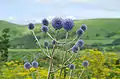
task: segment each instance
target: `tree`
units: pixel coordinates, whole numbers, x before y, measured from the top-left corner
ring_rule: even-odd
[[[7,61],[8,57],[8,48],[10,47],[9,40],[10,35],[9,34],[9,30],[10,32],[9,28],[6,28],[2,30],[2,35],[0,37],[0,52],[1,58],[0,56],[2,62],[3,61]]]

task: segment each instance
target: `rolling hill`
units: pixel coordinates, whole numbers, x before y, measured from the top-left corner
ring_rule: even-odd
[[[17,37],[21,36],[26,32],[27,28],[25,26],[16,24],[10,23],[6,21],[0,20],[0,33],[3,29],[8,28],[10,29],[10,33],[9,33],[11,37],[11,39]]]
[[[76,31],[76,29],[79,29],[82,24],[86,24],[88,27],[88,29],[85,34],[82,38],[84,39],[86,44],[92,44],[97,42],[108,44],[113,42],[113,40],[120,38],[120,19],[112,18],[104,18],[102,19],[96,19],[80,20],[75,20],[75,25],[73,29],[69,34],[69,39],[72,39],[74,35],[75,37]],[[23,44],[27,45],[24,47],[28,48],[32,48],[35,47],[34,41],[33,37],[34,38],[31,33],[27,28],[28,27],[22,26],[24,25],[19,25],[11,23],[4,21],[0,21],[0,30],[4,28],[10,28],[11,32],[10,30],[11,40],[12,38],[11,44],[16,45],[25,45]],[[42,39],[40,39],[43,43],[43,41],[49,39],[45,36],[42,35],[46,35],[45,34],[41,32],[40,27],[41,25],[40,24],[36,24],[36,28],[35,29],[36,35],[40,37]],[[65,34],[64,28],[60,30],[60,35],[58,36],[62,36],[59,38],[64,38]],[[49,26],[52,30],[51,24]]]

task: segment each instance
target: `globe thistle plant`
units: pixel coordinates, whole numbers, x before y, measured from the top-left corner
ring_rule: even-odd
[[[49,23],[47,19],[43,19],[42,22],[42,23],[44,26],[48,26]]]
[[[29,23],[28,25],[28,29],[31,30],[35,29],[34,28],[34,24],[33,23]]]
[[[34,32],[35,31],[32,31],[36,41],[37,41],[38,44],[41,50],[41,52],[43,52],[46,57],[48,57],[50,61],[48,72],[48,78],[46,79],[51,79],[51,73],[55,73],[56,69],[52,68],[56,66],[53,66],[54,62],[54,55],[56,55],[55,53],[60,51],[58,50],[60,49],[64,49],[59,52],[63,52],[64,52],[63,56],[62,57],[60,53],[60,59],[63,59],[63,61],[61,61],[62,64],[60,68],[56,68],[59,70],[60,70],[60,72],[59,79],[61,79],[60,76],[61,78],[62,70],[64,69],[68,66],[69,69],[71,69],[70,71],[70,75],[71,75],[72,71],[75,69],[75,65],[73,64],[66,65],[68,64],[66,63],[73,63],[78,56],[79,56],[78,53],[79,55],[78,49],[82,48],[84,44],[84,41],[80,39],[78,37],[79,37],[83,35],[83,33],[87,30],[87,26],[84,24],[76,31],[76,35],[78,35],[71,41],[68,40],[69,36],[69,32],[73,29],[74,25],[74,21],[71,19],[64,19],[63,21],[63,19],[59,17],[56,17],[52,19],[52,27],[56,30],[53,30],[57,32],[52,32],[54,33],[50,32],[49,34],[48,29],[49,31],[48,27],[49,23],[47,19],[43,19],[42,21],[42,25],[41,29],[43,33],[44,31],[46,35],[47,34],[52,40],[52,46],[53,44],[52,50],[49,51],[48,46],[49,48],[49,44],[46,40],[44,43],[44,47],[47,49],[43,49],[39,41]],[[63,42],[62,40],[57,38],[60,33],[63,30],[59,31],[61,29],[62,29],[63,26],[65,32],[66,32],[65,40]],[[28,63],[25,63],[24,67],[26,68],[24,69],[29,69],[31,67],[30,63],[26,62]],[[34,61],[32,63],[32,67],[37,68],[38,66],[38,62]],[[81,64],[85,67],[87,67],[89,64],[89,62],[87,61],[85,61]],[[31,22],[29,25],[29,29],[32,30],[34,29],[34,26]],[[70,45],[71,44],[77,40],[77,38],[78,38],[78,40],[75,45],[72,46],[74,47],[69,47]],[[70,52],[72,52],[74,53],[71,53],[71,57],[70,55]],[[71,76],[70,77],[69,75],[69,79],[70,79]],[[54,35],[55,33],[57,35]],[[55,50],[56,48],[57,50],[57,51]],[[54,34],[52,35],[50,34]],[[75,55],[77,56],[74,56]]]
[[[84,41],[82,40],[78,40],[76,44],[77,47],[81,47],[80,48],[84,46]]]
[[[37,68],[38,66],[38,62],[37,61],[33,61],[32,63],[32,67]]]
[[[83,35],[84,31],[82,29],[78,29],[76,32],[77,36],[79,37]]]
[[[75,44],[72,48],[72,52],[77,53],[78,49],[78,48]]]
[[[41,30],[46,33],[47,31],[48,33],[48,27],[47,26],[43,26],[42,25]]]
[[[89,66],[89,62],[86,60],[85,61],[84,60],[82,64],[84,67],[88,67]]]
[[[63,19],[59,17],[55,17],[52,21],[52,24],[53,28],[57,30],[62,28],[63,26]]]
[[[31,68],[31,64],[28,62],[27,61],[24,65],[25,70],[26,69],[30,69]]]
[[[87,25],[83,24],[82,25],[80,28],[84,31],[88,30],[87,29]]]
[[[67,31],[73,30],[72,29],[74,25],[74,21],[71,19],[65,19],[63,22],[63,28]]]
[[[75,65],[73,64],[69,64],[68,67],[69,68],[73,70],[75,69]]]

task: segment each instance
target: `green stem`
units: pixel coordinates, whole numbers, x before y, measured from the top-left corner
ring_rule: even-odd
[[[78,55],[78,54],[77,52],[76,57],[70,62],[73,63],[74,62]]]
[[[66,34],[65,43],[63,47],[65,48],[66,51],[66,45],[68,36],[68,32],[66,32]],[[68,51],[64,52],[63,60],[62,67],[63,67],[66,55],[66,52]],[[63,68],[61,68],[59,78],[60,79],[62,72]]]
[[[78,51],[75,57],[70,63],[73,63],[78,56],[79,53]],[[79,51],[79,49],[77,50]]]
[[[49,33],[48,31],[47,34],[51,39],[56,41],[57,40],[53,38]]]
[[[66,46],[68,36],[68,32],[66,32],[65,44],[64,45],[65,50],[68,50],[66,48]],[[64,53],[64,54],[63,58],[64,56],[63,60],[63,64],[64,64],[66,53]],[[66,52],[67,52],[67,51],[66,51]]]
[[[53,71],[50,71],[54,73],[55,72],[56,72],[61,69],[65,67],[68,67],[66,66],[62,66],[57,69]]]
[[[48,78],[46,79],[50,79],[50,77],[53,65],[53,59],[55,48],[55,44],[53,47],[52,54],[50,60],[50,65],[48,73]]]
[[[71,57],[64,62],[64,66],[68,61],[70,61],[74,55],[74,52]]]
[[[50,57],[51,55],[49,51],[48,47],[46,47],[47,51],[47,53]]]
[[[73,40],[67,43],[66,45],[70,44],[76,40],[77,39],[77,35]]]
[[[42,48],[40,43],[35,34],[33,30],[32,31],[32,32],[40,48],[45,55],[50,58],[50,56],[45,53],[45,52]]]
[[[77,78],[80,79],[85,70],[86,69],[83,69],[79,77]]]
[[[47,35],[53,40],[54,40],[59,44],[65,44],[65,42],[60,42],[55,39],[51,36],[49,32],[47,32]]]

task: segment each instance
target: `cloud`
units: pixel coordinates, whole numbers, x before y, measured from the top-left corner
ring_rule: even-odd
[[[10,21],[15,21],[17,19],[15,17],[11,16],[6,19]]]
[[[68,16],[65,18],[69,18],[75,20],[77,18],[73,16]]]

